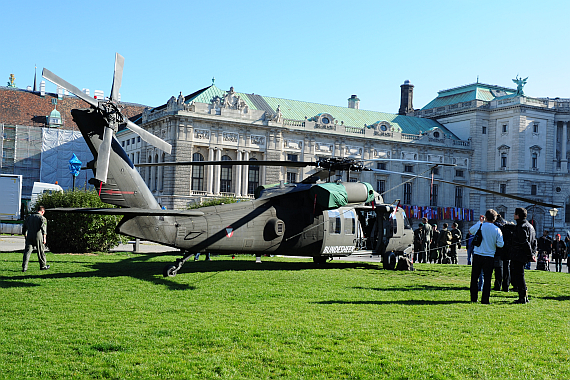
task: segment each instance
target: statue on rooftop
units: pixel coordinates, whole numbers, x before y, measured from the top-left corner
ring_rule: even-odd
[[[512,79],[512,80],[516,85],[517,83],[517,90],[516,95],[520,95],[520,96],[524,95],[523,88],[524,86],[527,82],[528,77],[523,79],[518,77],[518,74],[515,79]]]

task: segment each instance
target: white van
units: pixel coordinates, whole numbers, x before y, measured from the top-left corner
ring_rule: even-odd
[[[29,204],[29,210],[33,209],[37,200],[38,196],[46,192],[51,193],[55,191],[63,191],[62,187],[56,184],[45,183],[39,182],[34,182],[31,197]]]

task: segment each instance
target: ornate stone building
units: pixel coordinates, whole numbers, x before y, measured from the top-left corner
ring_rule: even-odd
[[[143,112],[142,126],[174,145],[172,154],[168,155],[142,142],[141,162],[227,160],[229,165],[196,167],[184,166],[144,168],[141,174],[162,205],[168,208],[183,208],[197,198],[208,196],[222,196],[251,197],[259,184],[300,181],[310,174],[310,169],[255,166],[255,160],[315,161],[322,157],[351,157],[364,160],[375,159],[380,160],[368,163],[369,167],[430,176],[429,166],[416,160],[456,164],[456,167],[440,167],[434,174],[436,178],[468,183],[469,171],[473,151],[468,140],[459,138],[441,123],[425,118],[363,110],[359,109],[359,99],[354,95],[349,99],[347,108],[236,92],[231,88],[226,92],[213,85],[186,96],[172,97],[165,105]],[[403,184],[409,178],[400,174],[362,172],[351,174],[350,181],[368,181],[390,202],[400,198],[401,204],[435,210],[439,208],[466,208],[469,192],[450,184],[430,184],[429,180],[419,179]],[[251,166],[231,166],[233,160],[252,160]],[[119,135],[119,140],[133,138]],[[412,104],[408,104],[404,108],[413,110]],[[381,161],[390,158],[403,161]],[[409,83],[401,89],[409,91]]]
[[[470,184],[492,190],[540,200],[563,206],[553,219],[547,208],[493,195],[474,192],[468,197],[469,207],[479,211],[494,207],[509,220],[513,220],[514,208],[525,207],[529,209],[529,219],[533,219],[540,235],[544,228],[551,229],[554,221],[555,232],[565,234],[570,224],[570,176],[568,168],[569,144],[568,124],[570,120],[570,99],[533,98],[525,95],[522,88],[525,82],[517,78],[518,89],[514,89],[478,83],[440,91],[435,99],[420,110],[412,111],[407,114],[438,121],[462,140],[470,141],[473,154],[470,164]]]

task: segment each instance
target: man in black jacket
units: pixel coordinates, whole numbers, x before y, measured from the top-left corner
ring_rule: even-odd
[[[524,267],[527,262],[531,261],[533,255],[536,250],[537,244],[534,227],[527,221],[527,210],[523,208],[516,208],[514,216],[516,223],[513,239],[513,248],[511,252],[511,266],[512,272],[511,274],[514,284],[518,290],[519,297],[514,303],[521,304],[528,303],[528,294],[524,274]]]

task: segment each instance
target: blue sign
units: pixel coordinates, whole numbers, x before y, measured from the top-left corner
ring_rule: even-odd
[[[81,169],[82,162],[79,160],[75,154],[74,153],[72,157],[69,161],[69,169],[71,174],[75,177],[77,177],[78,176]]]

